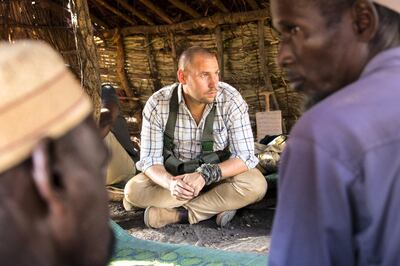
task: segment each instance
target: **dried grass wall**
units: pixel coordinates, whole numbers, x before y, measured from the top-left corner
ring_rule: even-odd
[[[255,131],[255,113],[265,110],[265,102],[263,96],[259,97],[259,93],[268,90],[264,84],[260,63],[257,22],[240,25],[225,26],[221,28],[224,54],[224,76],[223,80],[239,90],[249,106],[250,118]],[[161,34],[148,36],[137,35],[124,38],[125,58],[125,68],[133,90],[139,97],[143,106],[151,94],[164,86],[176,81],[175,69],[172,51],[172,44],[168,34]],[[300,98],[298,94],[289,89],[284,80],[280,69],[276,64],[276,58],[279,41],[278,36],[274,35],[270,26],[266,24],[264,28],[264,33],[268,67],[273,87],[288,131],[300,114],[299,102]],[[98,48],[100,59],[101,77],[102,81],[111,83],[117,87],[121,86],[116,70],[117,51],[116,38],[97,39]],[[208,48],[216,52],[217,48],[216,37],[213,30],[195,34],[186,32],[175,34],[175,45],[178,56],[187,47],[196,45]],[[142,110],[138,108],[134,110],[124,109],[126,116],[132,116]],[[139,135],[137,127],[132,134]]]

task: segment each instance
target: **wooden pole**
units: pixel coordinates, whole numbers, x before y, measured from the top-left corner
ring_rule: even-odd
[[[169,24],[173,24],[174,22],[163,10],[154,4],[149,0],[138,0],[155,13],[163,19],[161,20],[163,20]]]
[[[169,38],[171,49],[171,55],[173,60],[174,68],[174,73],[177,73],[178,67],[178,59],[176,49],[175,37],[173,33],[171,31],[169,34]]]
[[[267,57],[265,51],[265,47],[264,30],[265,26],[264,24],[264,20],[259,20],[258,23],[258,28],[259,48],[259,56],[260,66],[264,82],[266,87],[268,91],[272,92],[272,101],[276,110],[279,110],[279,105],[274,91],[272,85],[267,65]]]
[[[142,20],[143,21],[150,25],[155,25],[153,21],[148,17],[137,10],[124,0],[116,0],[120,5],[130,12],[135,16]]]
[[[136,26],[123,28],[121,32],[123,36],[127,36],[137,34],[154,34],[170,32],[174,32],[185,31],[204,28],[213,29],[219,25],[228,24],[235,24],[246,23],[254,21],[263,20],[267,19],[269,17],[267,9],[263,9],[259,10],[246,12],[232,13],[226,14],[218,13],[212,16],[187,21],[175,24],[168,25],[152,26]],[[104,31],[105,37],[113,36],[115,30],[110,31]]]
[[[81,83],[83,87],[92,100],[94,107],[94,118],[98,121],[100,114],[101,105],[100,102],[100,90],[101,82],[99,72],[98,56],[96,47],[93,36],[93,30],[88,7],[87,0],[73,0],[71,3],[71,11],[77,18],[77,25],[75,26],[76,42],[78,54],[78,59],[81,64]]]
[[[215,32],[217,51],[217,56],[219,64],[220,75],[220,79],[223,80],[224,80],[224,54],[223,43],[223,39],[221,29],[221,27],[219,26],[215,28]]]
[[[118,77],[121,83],[121,89],[125,92],[128,97],[133,97],[133,94],[130,88],[130,84],[126,74],[125,65],[125,52],[123,38],[119,31],[118,30],[118,34],[116,37],[117,50],[116,71]]]
[[[10,9],[11,5],[10,0],[7,0],[5,4],[6,4],[5,13],[3,14],[4,16],[4,21],[2,33],[2,36],[1,36],[4,41],[8,41],[9,33],[9,21]]]
[[[161,84],[159,80],[156,62],[154,56],[152,52],[151,46],[151,42],[150,35],[148,34],[146,34],[145,39],[145,43],[147,56],[148,58],[149,68],[152,80],[154,90],[153,91],[153,92],[158,90],[161,88]]]
[[[193,9],[189,6],[182,2],[178,0],[167,0],[176,7],[180,9],[188,14],[194,18],[200,18],[201,16],[197,11]]]

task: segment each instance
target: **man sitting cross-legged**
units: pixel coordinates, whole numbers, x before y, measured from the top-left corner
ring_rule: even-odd
[[[266,179],[255,167],[258,161],[254,154],[254,141],[248,114],[248,107],[238,91],[228,84],[219,81],[219,70],[216,55],[201,47],[191,47],[181,54],[177,74],[179,82],[161,89],[150,97],[143,111],[143,122],[141,136],[141,158],[137,165],[143,172],[130,180],[125,187],[124,207],[128,209],[133,206],[146,209],[144,216],[145,224],[150,227],[159,228],[171,223],[188,222],[192,224],[217,215],[217,224],[224,226],[232,219],[237,209],[260,200],[264,197],[267,187]]]

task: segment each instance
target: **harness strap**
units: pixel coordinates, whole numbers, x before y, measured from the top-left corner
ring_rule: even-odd
[[[194,172],[202,163],[218,163],[228,159],[230,155],[228,150],[213,152],[214,137],[213,134],[213,125],[215,117],[216,107],[215,103],[208,115],[205,122],[201,143],[201,148],[202,150],[200,156],[196,159],[184,162],[177,159],[173,153],[173,150],[175,146],[173,143],[179,106],[178,101],[178,88],[179,84],[176,84],[173,89],[169,107],[169,114],[164,133],[164,143],[163,147],[164,165],[167,171],[174,175]]]

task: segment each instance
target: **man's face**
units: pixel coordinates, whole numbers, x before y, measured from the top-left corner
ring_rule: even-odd
[[[284,70],[293,88],[307,96],[307,106],[309,107],[350,83],[356,79],[360,73],[360,59],[365,50],[360,48],[354,35],[350,9],[342,14],[342,19],[336,24],[329,26],[327,24],[327,20],[321,13],[318,7],[309,0],[271,0],[271,11],[273,19],[273,25],[281,34],[281,40],[278,58],[278,63]]]
[[[187,65],[184,71],[184,83],[183,81],[184,88],[185,100],[190,103],[205,104],[212,103],[216,96],[217,92],[217,88],[219,80],[219,68],[217,60],[214,56],[208,56],[199,54],[194,56],[192,62]]]

